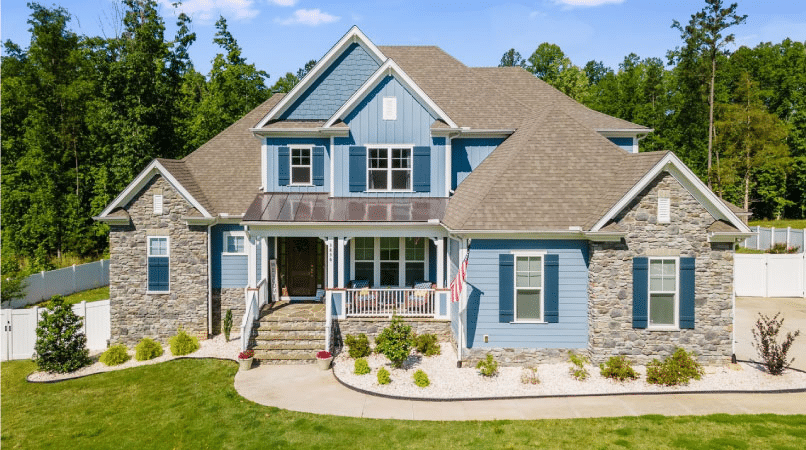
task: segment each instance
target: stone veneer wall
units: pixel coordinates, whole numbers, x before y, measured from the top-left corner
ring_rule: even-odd
[[[232,309],[233,319],[232,328],[230,338],[239,336],[244,313],[246,308],[245,303],[245,294],[243,288],[213,288],[212,293],[212,330],[211,334],[215,335],[223,333],[223,320],[228,309]]]
[[[332,322],[332,332],[333,347],[337,353],[343,348],[344,337],[349,334],[358,334],[363,333],[367,335],[372,346],[374,346],[374,339],[381,333],[383,329],[390,325],[391,320],[387,318],[358,318],[336,319],[334,318]],[[412,331],[417,334],[436,334],[439,341],[446,342],[454,342],[450,327],[450,321],[446,320],[419,318],[402,318],[404,322],[412,327]]]
[[[127,226],[112,226],[110,232],[110,292],[111,342],[133,345],[146,336],[166,343],[168,337],[175,335],[180,326],[190,333],[203,338],[207,337],[208,237],[206,226],[188,226],[180,217],[201,215],[161,176],[157,174],[125,208],[131,217],[131,224]],[[147,294],[147,236],[169,236],[170,256],[170,292],[163,294]],[[163,194],[163,215],[153,215],[153,194]]]
[[[578,354],[588,355],[589,351],[585,348],[581,349],[553,349],[533,348],[474,348],[470,349],[464,349],[463,358],[463,367],[474,367],[480,361],[485,359],[488,353],[492,354],[495,360],[502,366],[535,366],[542,363],[550,363],[567,362],[569,350],[573,351]]]
[[[626,355],[638,363],[646,363],[656,357],[660,359],[671,354],[679,346],[696,353],[701,363],[720,364],[730,361],[732,349],[732,302],[733,252],[731,244],[708,242],[706,228],[715,221],[704,207],[671,175],[664,172],[641,193],[614,221],[627,230],[627,236],[619,243],[591,243],[589,273],[589,349],[594,362],[600,362],[613,355]],[[695,257],[695,328],[676,331],[653,331],[632,328],[632,278],[633,256],[670,256]],[[671,202],[671,219],[669,224],[657,224],[657,201],[659,190],[669,190]]]

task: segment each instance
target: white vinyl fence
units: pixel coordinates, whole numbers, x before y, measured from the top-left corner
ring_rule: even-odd
[[[757,297],[801,297],[806,298],[806,253],[797,254],[734,254],[734,287],[736,296]]]
[[[756,231],[756,235],[749,237],[741,245],[746,248],[760,250],[767,250],[771,248],[776,244],[785,244],[787,248],[792,247],[798,247],[798,252],[803,253],[806,246],[806,229],[778,228],[765,228],[758,226],[750,228]]]
[[[0,343],[1,360],[29,359],[33,356],[36,339],[36,326],[42,315],[44,308],[35,307],[28,309],[2,309],[3,330]],[[110,321],[110,300],[104,300],[89,303],[83,302],[72,306],[74,312],[84,318],[84,332],[87,337],[87,347],[91,350],[103,350],[107,348],[107,341],[111,338]]]
[[[26,298],[13,300],[9,306],[13,308],[18,308],[49,299],[54,295],[68,295],[74,293],[109,285],[109,260],[101,260],[90,263],[34,274],[26,278]]]

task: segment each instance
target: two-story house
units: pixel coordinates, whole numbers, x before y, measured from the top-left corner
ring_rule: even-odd
[[[749,235],[738,208],[720,201],[672,152],[638,153],[638,140],[652,130],[586,108],[520,68],[469,68],[435,46],[376,46],[354,26],[287,95],[277,94],[182,160],[155,160],[96,218],[110,224],[110,286],[112,341],[132,344],[145,336],[164,340],[180,327],[204,337],[219,333],[227,309],[235,311],[235,330],[244,334],[243,346],[257,346],[259,358],[276,361],[306,359],[351,332],[377,333],[394,313],[411,322],[419,332],[435,332],[459,345],[461,359],[474,360],[491,351],[504,363],[534,362],[561,356],[569,349],[588,353],[596,360],[621,353],[642,361],[671,353],[677,345],[696,352],[704,362],[724,362],[732,356],[733,244]],[[467,256],[467,279],[461,302],[451,302],[450,283]],[[316,318],[293,313],[298,303]],[[302,320],[307,329],[290,325]]]

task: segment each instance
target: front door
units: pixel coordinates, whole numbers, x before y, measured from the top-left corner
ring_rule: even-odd
[[[309,297],[315,295],[317,290],[318,252],[319,238],[287,238],[285,244],[286,256],[285,260],[287,277],[286,284],[289,296]]]

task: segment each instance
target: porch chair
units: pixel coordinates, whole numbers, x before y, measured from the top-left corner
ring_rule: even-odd
[[[348,284],[350,289],[360,289],[359,293],[354,293],[353,298],[353,308],[355,312],[372,311],[377,304],[375,296],[369,289],[369,280],[358,279],[360,280],[351,280]]]
[[[406,307],[407,311],[429,314],[433,313],[431,306],[430,298],[432,293],[431,289],[434,289],[434,284],[429,281],[421,281],[414,283],[412,287],[414,290],[408,297]]]

